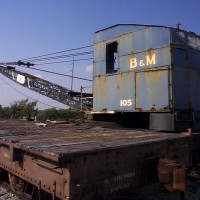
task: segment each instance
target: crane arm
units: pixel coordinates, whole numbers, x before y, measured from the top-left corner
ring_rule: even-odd
[[[72,108],[80,110],[91,110],[92,108],[92,94],[77,92],[71,90],[59,85],[50,82],[45,80],[26,73],[15,70],[15,67],[8,66],[6,67],[0,65],[0,73],[2,74],[13,81],[31,90],[41,94],[59,102],[60,102]]]

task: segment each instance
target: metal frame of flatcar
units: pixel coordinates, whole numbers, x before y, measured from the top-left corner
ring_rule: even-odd
[[[4,170],[8,173],[12,189],[16,191],[22,181],[23,183],[23,191],[26,192],[26,185],[32,186],[31,195],[40,197],[42,192],[44,191],[50,195],[52,200],[58,199],[85,200],[90,200],[99,199],[103,200],[108,199],[125,192],[132,191],[133,188],[147,183],[156,177],[157,169],[157,165],[160,158],[164,158],[175,159],[189,167],[190,163],[191,146],[191,137],[177,135],[172,137],[146,141],[141,141],[134,144],[124,144],[117,147],[102,147],[98,149],[68,153],[57,156],[51,152],[42,152],[38,149],[28,148],[24,145],[15,144],[14,140],[8,141],[4,138],[1,138],[0,143],[0,168]],[[123,131],[122,133],[122,140],[123,138]]]

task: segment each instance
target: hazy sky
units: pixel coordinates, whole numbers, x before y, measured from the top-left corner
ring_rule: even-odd
[[[0,62],[11,62],[27,58],[89,45],[92,45],[95,31],[117,24],[151,24],[175,27],[177,23],[181,23],[181,29],[194,32],[200,36],[200,26],[199,24],[200,16],[199,10],[200,6],[200,0],[164,0],[104,0],[0,0]],[[61,108],[66,107],[43,96],[30,91],[18,85],[1,75],[0,76],[0,104],[4,106],[8,106],[15,101],[25,99],[29,97],[44,103]],[[17,69],[43,78],[69,88],[71,87],[71,79],[66,77],[52,75],[38,71],[18,67]],[[85,78],[92,79],[92,71],[91,73],[92,60],[80,62],[74,62],[74,76],[80,76]],[[40,69],[48,70],[71,75],[72,62],[58,64],[46,65],[42,65],[34,66]],[[91,82],[81,81],[74,79],[73,88],[79,91],[81,86],[91,86]],[[38,103],[39,108],[47,108],[48,106]]]

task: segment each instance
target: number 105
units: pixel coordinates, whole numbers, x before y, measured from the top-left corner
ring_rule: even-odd
[[[132,106],[132,99],[128,99],[126,100],[120,100],[120,106]]]

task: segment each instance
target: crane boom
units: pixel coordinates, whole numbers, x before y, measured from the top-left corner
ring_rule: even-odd
[[[31,90],[46,96],[52,99],[62,103],[72,108],[80,110],[91,110],[92,108],[92,94],[73,91],[64,87],[50,82],[45,80],[26,73],[15,70],[15,67],[8,66],[6,67],[0,65],[0,73],[2,74],[13,81]]]

